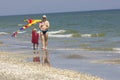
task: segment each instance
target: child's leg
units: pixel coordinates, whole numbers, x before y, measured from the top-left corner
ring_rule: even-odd
[[[38,49],[39,44],[37,42],[36,47],[37,51]]]
[[[33,42],[33,50],[35,50],[35,44]]]

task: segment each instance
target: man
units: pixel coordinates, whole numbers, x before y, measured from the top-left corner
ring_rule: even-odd
[[[39,23],[39,27],[41,31],[40,34],[41,34],[42,48],[43,50],[47,49],[48,43],[48,33],[47,32],[50,26],[49,21],[47,19],[46,15],[43,15],[42,17],[42,21],[43,22]]]

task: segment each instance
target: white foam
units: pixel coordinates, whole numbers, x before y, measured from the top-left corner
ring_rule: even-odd
[[[120,48],[113,48],[113,50],[120,51]]]
[[[17,33],[25,33],[27,31],[20,31]]]
[[[5,32],[4,32],[0,32],[0,35],[9,34]]]
[[[48,32],[50,34],[54,34],[63,33],[67,31],[65,30],[60,30],[56,31],[52,31]]]
[[[82,34],[81,37],[92,37],[92,35],[90,34]]]
[[[18,26],[23,26],[25,24],[18,24]]]
[[[120,53],[120,48],[114,48],[112,49],[118,53]]]
[[[67,38],[72,37],[72,34],[62,34],[63,33],[67,31],[65,30],[59,30],[57,31],[50,31],[48,32],[49,36],[50,37],[63,38]],[[61,33],[61,34],[60,34],[60,33]]]
[[[67,38],[72,37],[72,34],[68,34],[62,35],[51,35],[50,33],[49,37],[54,37],[61,38],[65,38],[66,37]]]
[[[47,50],[72,50],[70,51],[74,50],[72,51],[77,50],[84,50],[80,48],[53,48],[55,49],[51,48]]]

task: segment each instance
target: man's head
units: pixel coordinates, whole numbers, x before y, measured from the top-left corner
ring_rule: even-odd
[[[42,17],[43,19],[47,19],[46,15],[43,15]]]

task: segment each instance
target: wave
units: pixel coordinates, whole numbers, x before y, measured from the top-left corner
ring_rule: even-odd
[[[52,31],[48,32],[50,38],[51,37],[63,38],[67,37],[65,38],[74,37],[85,37],[89,38],[94,37],[104,37],[106,35],[104,33],[100,33],[92,34],[82,34],[78,32],[73,31],[75,32],[71,31],[71,32],[68,30],[59,30],[57,31]],[[68,32],[70,33],[67,33]]]
[[[100,33],[92,34],[83,34],[77,33],[73,33],[72,37],[85,37],[89,38],[94,37],[104,37],[106,35],[104,33]]]
[[[97,33],[95,34],[82,34],[81,37],[102,37],[106,35],[103,33]]]
[[[7,32],[0,32],[0,36],[1,35],[9,34]]]
[[[85,49],[77,48],[49,48],[49,50],[72,50],[70,51],[79,50],[83,50]]]
[[[18,24],[18,26],[24,26],[24,24]]]
[[[22,35],[22,33],[26,33],[26,31],[21,31],[17,33],[21,33]]]
[[[96,37],[104,37],[106,35],[104,33],[100,33],[92,34],[82,34],[76,31],[64,30],[58,30],[56,31],[50,31],[48,32],[49,36],[50,37],[61,38],[65,38],[78,37],[83,37],[87,38]],[[21,33],[26,33],[26,31],[21,31],[18,33],[23,34]],[[40,33],[40,31],[37,32]]]
[[[120,48],[114,48],[112,49],[118,53],[120,53]]]
[[[120,51],[120,48],[113,48],[113,50],[118,51]]]
[[[57,31],[53,31],[47,32],[50,34],[57,34],[66,32],[66,30],[59,30]]]
[[[66,37],[67,38],[72,37],[72,34],[62,34],[66,32],[66,30],[59,30],[57,31],[52,31],[48,32],[50,38],[51,37],[63,38]]]
[[[72,37],[72,34],[71,34],[59,35],[60,34],[56,35],[51,35],[50,33],[49,37],[54,37],[61,38],[65,38],[66,37],[67,38]]]
[[[90,34],[82,34],[81,37],[92,37],[92,35]]]
[[[49,48],[49,50],[83,50],[96,51],[115,51],[116,52],[117,50],[117,53],[120,53],[120,48],[56,48],[52,49],[54,48]]]
[[[26,33],[26,31],[19,31],[18,33],[23,34],[21,33]],[[13,33],[14,33],[14,32],[13,31]]]

